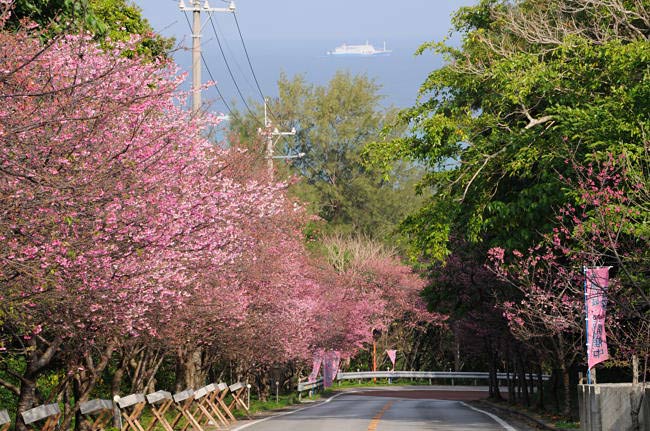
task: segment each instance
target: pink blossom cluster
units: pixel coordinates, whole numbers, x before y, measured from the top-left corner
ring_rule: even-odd
[[[573,355],[582,350],[584,330],[584,267],[613,266],[612,273],[624,275],[628,282],[616,276],[611,280],[608,291],[608,332],[616,341],[616,349],[622,352],[647,350],[647,341],[638,335],[647,328],[647,317],[639,319],[644,313],[637,304],[645,303],[646,294],[634,281],[634,275],[642,267],[647,250],[645,227],[647,195],[646,181],[638,173],[634,174],[628,169],[630,165],[624,156],[610,156],[600,164],[574,165],[574,178],[562,178],[573,194],[575,201],[566,204],[558,210],[556,219],[557,225],[544,241],[523,253],[513,249],[510,257],[503,248],[492,248],[488,255],[490,268],[496,276],[518,290],[518,299],[501,302],[501,308],[514,334],[523,339],[544,338],[563,341],[566,351]],[[632,323],[625,323],[631,314],[635,316]]]
[[[372,336],[372,330],[410,312],[416,320],[433,320],[441,317],[427,312],[418,296],[423,283],[406,267],[394,261],[368,262],[368,274],[339,274],[309,256],[302,241],[303,210],[286,196],[286,184],[272,183],[250,163],[250,157],[235,148],[224,149],[207,139],[205,131],[219,122],[209,116],[192,116],[183,108],[186,95],[177,90],[183,78],[171,62],[134,58],[136,39],[101,48],[88,36],[63,36],[48,45],[24,32],[0,32],[0,98],[0,314],[13,339],[35,341],[73,353],[135,337],[174,348],[198,345],[262,363],[307,357],[317,348],[337,349],[351,354]]]

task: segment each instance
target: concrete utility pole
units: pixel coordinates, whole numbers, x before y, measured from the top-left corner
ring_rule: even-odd
[[[193,13],[192,42],[192,114],[195,115],[199,112],[201,105],[201,47],[200,42],[202,29],[201,12],[212,13],[216,12],[235,13],[235,2],[231,0],[227,8],[211,8],[207,0],[205,0],[201,7],[201,0],[190,0],[192,6],[186,7],[184,0],[179,0],[179,9],[184,13],[190,11]]]
[[[268,171],[270,177],[273,178],[273,159],[287,159],[304,157],[305,153],[301,153],[297,155],[289,156],[273,156],[274,146],[278,139],[283,136],[293,136],[297,133],[294,127],[290,132],[281,132],[276,128],[274,128],[268,116],[267,100],[265,98],[264,109],[264,129],[258,129],[259,134],[265,137],[266,141],[266,155]]]

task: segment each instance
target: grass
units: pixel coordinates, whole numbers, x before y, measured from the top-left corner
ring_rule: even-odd
[[[285,408],[292,405],[299,404],[298,396],[294,393],[284,395],[279,395],[277,403],[274,395],[269,397],[268,401],[263,401],[251,398],[250,414],[258,413],[257,412],[273,410]],[[242,410],[237,410],[233,413],[237,416],[241,417],[245,416]]]
[[[514,410],[537,418],[542,420],[548,424],[552,424],[557,428],[562,430],[579,429],[580,427],[580,422],[546,411],[540,411],[535,408],[533,402],[529,408],[519,403],[511,403],[506,400],[497,401],[495,400],[489,400],[490,404],[501,406],[505,408]]]
[[[579,429],[580,427],[580,423],[578,422],[558,421],[559,422],[555,422],[555,426],[559,428],[566,429]]]

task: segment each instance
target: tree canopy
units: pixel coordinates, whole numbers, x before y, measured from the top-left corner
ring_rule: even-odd
[[[422,209],[408,217],[402,226],[411,241],[413,255],[430,267],[432,278],[426,294],[432,303],[455,306],[458,327],[467,315],[502,313],[515,337],[528,345],[562,372],[565,391],[563,413],[569,414],[569,367],[581,359],[582,321],[582,265],[611,265],[616,280],[610,292],[614,320],[625,325],[627,334],[640,334],[647,325],[647,284],[627,269],[633,266],[646,275],[647,255],[645,251],[647,212],[643,205],[647,181],[648,128],[650,124],[650,24],[649,1],[602,0],[481,0],[474,6],[461,8],[452,20],[462,39],[459,46],[430,42],[419,48],[420,55],[432,51],[445,57],[446,65],[430,74],[422,86],[418,103],[400,114],[400,121],[412,130],[407,136],[370,145],[369,150],[374,166],[390,170],[392,160],[409,160],[427,168],[421,187],[430,192]],[[639,337],[618,337],[615,350],[624,358],[629,351],[647,351],[648,343]],[[485,346],[490,361],[501,356],[511,362],[507,349]],[[471,267],[483,267],[488,254],[496,264],[490,267],[493,274],[485,277]],[[477,302],[478,309],[467,309],[482,294],[491,300]]]
[[[165,38],[155,33],[146,19],[142,17],[141,10],[130,0],[14,0],[12,4],[12,10],[6,26],[17,30],[27,19],[48,30],[45,34],[51,36],[56,34],[89,31],[98,40],[126,41],[131,35],[141,35],[142,39],[136,49],[139,53],[154,57],[166,56],[168,51],[173,47],[173,40]]]
[[[304,157],[293,159],[289,165],[289,172],[303,179],[295,188],[297,193],[313,203],[313,211],[327,222],[327,229],[339,232],[367,235],[382,239],[394,235],[397,225],[409,210],[418,206],[412,186],[419,177],[419,170],[415,167],[404,164],[394,171],[395,176],[388,181],[380,172],[365,165],[362,157],[366,143],[385,138],[381,131],[395,120],[396,110],[381,108],[380,87],[365,75],[354,76],[347,72],[337,72],[327,84],[322,86],[308,83],[299,75],[291,79],[283,75],[278,82],[279,98],[269,101],[269,110],[275,127],[285,130],[297,129],[297,136],[278,141],[275,151],[281,154],[297,155],[304,152]],[[240,122],[234,122],[234,128],[255,143],[255,130],[261,125],[259,120],[239,114]],[[399,127],[389,132],[389,136],[398,136],[403,129]],[[262,106],[255,110],[259,119]]]
[[[572,166],[564,162],[569,158],[584,162],[624,152],[634,159],[642,157],[648,121],[648,72],[647,13],[638,2],[628,6],[625,2],[506,1],[484,0],[477,5],[460,9],[454,19],[455,28],[463,34],[459,48],[438,43],[425,44],[419,51],[423,54],[431,49],[446,56],[447,65],[431,73],[421,89],[420,103],[401,114],[401,119],[414,130],[408,137],[395,139],[390,145],[379,143],[372,148],[378,164],[392,158],[406,158],[427,166],[429,173],[424,181],[435,193],[421,212],[410,217],[404,228],[416,238],[417,249],[437,258],[445,257],[450,236],[458,234],[472,241],[486,241],[510,248],[526,248],[554,227],[553,209],[570,199],[560,180],[561,175],[570,177]]]

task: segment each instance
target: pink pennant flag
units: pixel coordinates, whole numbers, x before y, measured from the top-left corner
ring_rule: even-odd
[[[393,366],[393,371],[395,370],[396,358],[396,356],[397,350],[396,350],[390,349],[392,350],[386,350],[386,352]]]
[[[585,294],[587,318],[587,340],[588,368],[590,369],[597,364],[606,360],[609,358],[605,328],[607,297],[607,291],[609,280],[609,267],[597,267],[593,268],[586,268],[585,273]]]
[[[324,388],[331,387],[334,380],[337,374],[340,362],[340,352],[336,351],[327,351],[323,356],[323,384]]]
[[[314,354],[312,370],[308,378],[308,383],[312,383],[316,382],[321,366],[323,358],[322,359],[322,354],[323,353],[319,352]]]

